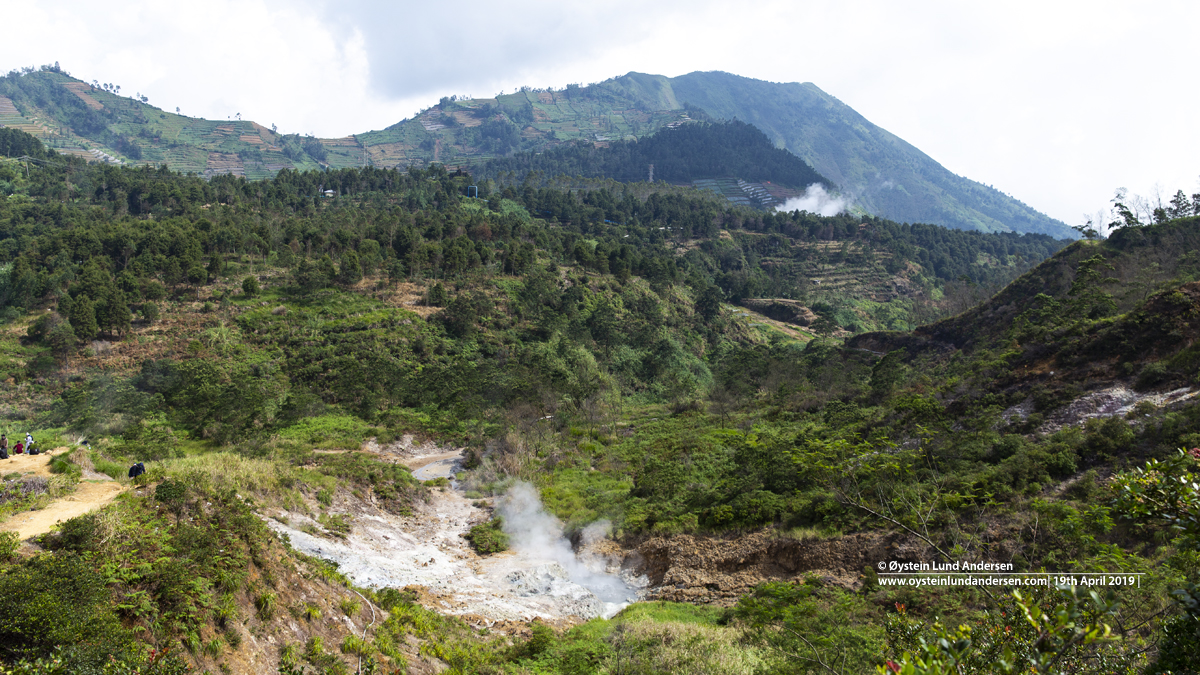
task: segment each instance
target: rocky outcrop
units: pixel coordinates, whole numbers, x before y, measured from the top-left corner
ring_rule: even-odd
[[[813,311],[796,300],[784,299],[745,299],[740,302],[746,308],[775,320],[806,327],[812,324],[818,317]]]
[[[647,576],[650,582],[647,599],[726,605],[731,605],[755,586],[766,581],[801,580],[812,573],[827,581],[850,589],[860,587],[864,568],[887,560],[916,561],[923,559],[923,549],[895,535],[864,533],[831,539],[797,539],[779,536],[775,531],[763,531],[734,538],[681,535],[648,539],[636,547],[636,571]]]

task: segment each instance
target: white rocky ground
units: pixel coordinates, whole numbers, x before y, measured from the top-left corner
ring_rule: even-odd
[[[513,532],[513,550],[484,557],[477,556],[462,535],[473,525],[487,520],[491,514],[467,500],[452,482],[451,488],[433,490],[433,499],[410,518],[361,509],[353,517],[353,527],[346,539],[314,535],[299,529],[307,525],[321,526],[305,514],[278,511],[266,522],[272,529],[288,536],[293,547],[302,552],[336,562],[341,570],[359,586],[403,588],[412,585],[425,587],[444,613],[479,616],[484,622],[577,619],[611,616],[635,598],[647,582],[622,571],[609,561],[596,555],[580,561],[537,503],[521,502],[508,520],[521,530]],[[430,447],[434,451],[403,459],[423,481],[454,474],[461,454]],[[351,510],[338,501],[327,513]],[[500,507],[514,509],[510,502]]]
[[[1195,397],[1200,392],[1187,387],[1165,392],[1138,393],[1120,384],[1088,393],[1049,415],[1038,431],[1045,434],[1052,433],[1064,427],[1083,424],[1086,420],[1094,418],[1118,416],[1124,417],[1133,410],[1138,403],[1146,401],[1158,407],[1168,406]],[[1028,399],[1020,404],[1010,407],[1002,413],[1002,418],[1008,420],[1015,418],[1026,419],[1034,410],[1033,399]]]

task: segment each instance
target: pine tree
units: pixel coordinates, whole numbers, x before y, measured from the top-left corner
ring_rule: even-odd
[[[75,334],[80,340],[87,341],[94,339],[99,330],[94,305],[91,299],[86,295],[81,295],[74,298],[71,309],[70,322]]]

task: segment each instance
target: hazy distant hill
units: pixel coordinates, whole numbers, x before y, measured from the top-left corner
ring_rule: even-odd
[[[691,104],[716,118],[739,119],[757,126],[782,147],[791,151],[850,194],[869,212],[899,221],[933,223],[964,229],[1047,233],[1059,237],[1075,237],[1067,226],[992,188],[950,172],[912,145],[874,124],[812,83],[772,83],[719,72],[697,72],[674,78],[633,73],[597,85],[642,107],[679,109]]]
[[[457,100],[445,98],[416,117],[383,129],[329,140],[287,135],[246,120],[204,120],[161,110],[143,100],[76,79],[55,67],[0,76],[0,124],[30,132],[54,149],[100,161],[166,165],[174,169],[209,175],[231,174],[254,178],[271,177],[283,169],[420,166],[434,162],[467,168],[489,160],[584,141],[603,148],[617,141],[640,139],[699,118],[738,119],[760,128],[773,143],[794,153],[870,213],[898,221],[932,223],[966,230],[1031,232],[1072,238],[1069,227],[998,191],[952,173],[908,143],[882,129],[812,84],[776,84],[723,73],[694,73],[674,78],[633,73],[587,87],[569,86],[563,90],[526,89],[491,99]],[[744,160],[726,165],[745,167]]]

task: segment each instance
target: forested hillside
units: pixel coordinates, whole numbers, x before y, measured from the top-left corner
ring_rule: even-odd
[[[721,72],[696,72],[674,78],[632,73],[600,83],[596,89],[632,99],[639,107],[688,106],[702,110],[715,119],[739,119],[762,130],[769,138],[807,162],[869,212],[902,222],[926,222],[964,229],[987,231],[1041,232],[1058,237],[1072,237],[1066,225],[997,190],[952,173],[913,146],[871,122],[812,83],[772,83]]]
[[[1195,459],[1177,449],[1200,446],[1200,410],[1194,403],[1199,219],[1175,219],[1068,246],[1045,235],[989,234],[860,217],[765,212],[731,206],[696,189],[537,175],[484,181],[443,168],[282,171],[272,180],[185,176],[163,168],[100,166],[48,151],[40,162],[0,161],[0,357],[0,411],[9,437],[30,429],[48,446],[70,446],[52,457],[53,476],[6,474],[0,517],[25,515],[108,475],[130,489],[110,505],[26,544],[0,536],[9,565],[0,575],[0,660],[31,672],[102,672],[111,655],[129,672],[354,672],[530,672],[667,672],[687,666],[725,672],[1040,672],[1182,672],[1195,659],[1196,595]],[[456,484],[479,509],[525,480],[577,543],[607,520],[606,546],[649,579],[645,599],[608,621],[484,625],[426,587],[368,588],[276,533],[286,526],[338,549],[389,515],[443,522],[426,507],[450,481],[422,483],[383,450],[416,438],[465,448]],[[881,561],[1007,563],[1020,572],[1141,574],[1139,583],[1093,599],[1084,590],[887,587],[873,566]],[[505,545],[484,530],[470,530],[481,558]],[[132,481],[124,471],[139,460],[148,474]]]
[[[580,142],[551,149],[541,153],[526,152],[489,161],[472,171],[479,178],[491,178],[502,172],[511,172],[522,178],[533,170],[552,177],[561,175],[608,178],[623,182],[646,180],[649,165],[653,165],[655,179],[684,184],[703,178],[735,177],[756,182],[765,182],[803,189],[815,183],[833,189],[831,184],[793,154],[773,146],[761,131],[745,123],[733,121],[713,124],[691,123],[665,129],[636,141],[617,141],[606,147]]]
[[[753,182],[778,180],[799,189],[815,182],[832,183],[861,210],[898,222],[928,223],[976,231],[1044,233],[1058,238],[1074,238],[1073,230],[1003,193],[947,171],[924,153],[872,123],[812,84],[774,84],[723,73],[693,73],[672,79],[633,73],[587,87],[571,85],[562,90],[529,88],[488,99],[461,100],[447,96],[414,117],[383,129],[331,139],[307,137],[241,119],[204,120],[157,108],[139,94],[120,93],[120,86],[76,80],[56,64],[0,76],[0,124],[28,131],[59,151],[95,160],[160,165],[182,172],[267,178],[285,169],[426,167],[431,162],[464,169],[499,160],[498,170],[523,171],[536,167],[554,174],[609,176],[623,180],[644,179],[648,163],[656,163],[657,178],[673,181],[726,175]],[[665,128],[677,130],[696,120],[741,121],[706,131],[693,130],[676,137],[654,135]],[[553,154],[555,167],[535,154],[563,145],[567,148]],[[616,142],[611,150],[594,154],[578,144],[599,149]],[[650,146],[623,143],[653,136]],[[535,153],[531,159],[505,159],[515,153]],[[719,136],[704,139],[702,154],[695,147],[705,133]]]

